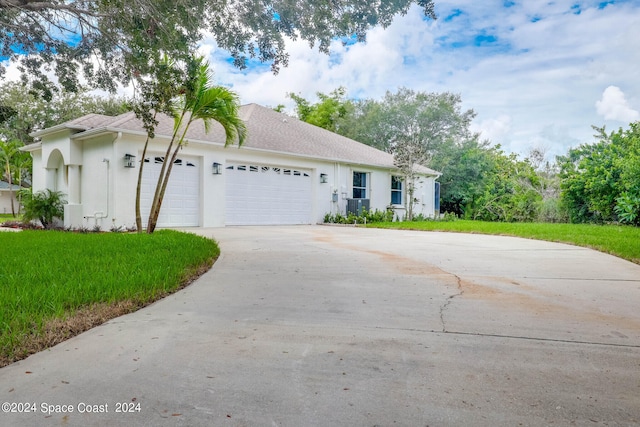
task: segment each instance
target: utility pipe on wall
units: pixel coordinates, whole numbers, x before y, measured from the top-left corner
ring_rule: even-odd
[[[88,215],[83,218],[87,219],[92,218],[94,219],[94,226],[98,227],[98,220],[103,219],[108,217],[109,207],[109,198],[110,164],[110,160],[106,158],[103,158],[102,162],[106,164],[106,213],[102,211],[95,211],[92,215]]]

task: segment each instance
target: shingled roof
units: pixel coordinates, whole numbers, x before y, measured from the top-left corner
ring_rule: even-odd
[[[240,107],[240,117],[246,123],[248,134],[242,149],[265,151],[364,165],[395,168],[392,155],[377,149],[265,107],[255,104],[250,104]],[[144,134],[141,121],[135,117],[134,113],[130,112],[114,117],[95,114],[90,114],[54,127],[37,132],[33,136],[40,137],[52,132],[67,129],[77,131],[73,138],[81,138],[105,131]],[[223,146],[225,139],[223,127],[215,122],[209,132],[205,132],[203,121],[196,121],[190,127],[186,137],[189,142],[197,142]],[[156,129],[156,137],[171,137],[173,129],[173,119],[165,115],[160,115],[159,124]],[[421,166],[419,172],[430,175],[440,175],[435,171]]]
[[[17,191],[21,189],[21,187],[15,184],[10,185],[8,182],[1,180],[0,181],[0,190],[7,191]]]

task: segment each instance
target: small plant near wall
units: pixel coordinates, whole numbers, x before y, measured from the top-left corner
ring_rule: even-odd
[[[64,205],[66,201],[62,192],[58,191],[52,191],[48,189],[34,193],[29,190],[22,190],[20,193],[24,210],[22,216],[24,222],[39,221],[45,229],[50,229],[55,227],[55,219],[63,219],[64,213]]]
[[[616,200],[617,204],[614,209],[615,213],[616,213],[620,222],[622,223],[640,226],[640,196],[632,194],[628,192],[623,192]]]
[[[414,222],[433,221],[450,222],[458,220],[457,214],[453,213],[446,212],[440,216],[435,218],[431,217],[427,217],[422,214],[415,215],[412,220]]]
[[[389,209],[385,211],[374,210],[376,211],[369,211],[363,210],[362,215],[356,215],[352,213],[345,216],[339,213],[333,214],[327,213],[324,217],[324,223],[333,224],[362,224],[386,222],[404,222],[396,214],[395,219],[393,210]],[[412,222],[420,222],[433,221],[450,222],[458,220],[457,214],[447,212],[436,218],[428,217],[421,214],[415,215],[411,221]]]
[[[393,211],[389,210],[383,211],[378,210],[370,211],[363,209],[361,215],[350,213],[346,216],[339,213],[333,214],[327,213],[324,218],[324,223],[345,224],[362,224],[380,222],[393,222]]]

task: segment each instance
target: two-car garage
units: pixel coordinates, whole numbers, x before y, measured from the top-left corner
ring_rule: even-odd
[[[312,189],[311,170],[279,166],[244,163],[228,163],[223,170],[225,191],[225,225],[267,225],[312,224]],[[201,184],[202,178],[200,160],[196,158],[180,157],[174,163],[169,184],[163,202],[158,222],[158,227],[185,227],[201,225],[200,219],[201,201]],[[141,207],[144,219],[148,216],[157,180],[165,158],[157,156],[145,159],[141,198]]]
[[[223,227],[227,225],[277,225],[316,224],[327,215],[347,212],[350,200],[362,198],[372,210],[385,210],[391,202],[405,201],[406,197],[397,178],[400,173],[391,154],[257,104],[249,104],[239,107],[238,116],[245,126],[247,134],[240,147],[238,138],[228,145],[224,127],[216,122],[209,128],[200,120],[193,121],[180,140],[176,159],[172,161],[171,179],[164,195],[157,226],[161,228],[206,227]],[[169,158],[165,159],[167,147],[175,140],[175,119],[159,112],[153,138],[149,138],[144,124],[133,111],[115,116],[90,114],[35,132],[32,136],[40,141],[24,148],[33,159],[33,191],[49,189],[63,192],[68,199],[63,220],[66,228],[98,227],[103,230],[115,228],[130,228],[136,224],[135,206],[138,176],[142,176],[141,215],[143,222],[148,218],[161,170],[168,165]],[[421,195],[416,214],[434,217],[434,185],[440,173],[421,167],[417,194]],[[231,149],[230,144],[242,149]]]

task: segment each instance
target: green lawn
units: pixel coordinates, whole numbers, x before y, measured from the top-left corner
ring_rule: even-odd
[[[556,242],[568,243],[574,245],[592,248],[640,264],[640,227],[612,225],[562,224],[540,223],[504,223],[458,220],[449,222],[441,221],[407,222],[379,223],[370,224],[369,227],[405,229],[488,234],[514,236]]]
[[[170,231],[160,231],[153,234],[107,233],[76,233],[53,231],[24,231],[20,232],[0,232],[0,367],[54,344],[116,316],[133,311],[178,289],[210,267],[220,253],[216,242],[195,235]]]

